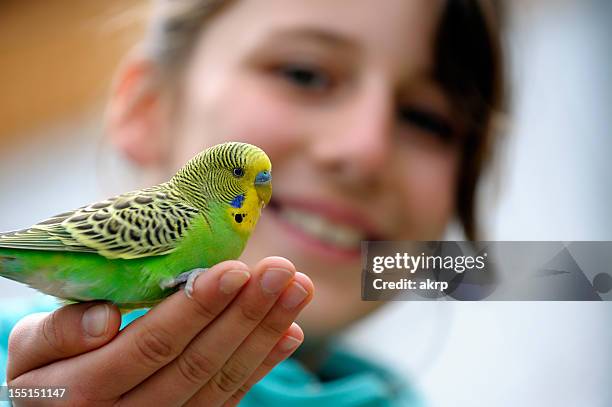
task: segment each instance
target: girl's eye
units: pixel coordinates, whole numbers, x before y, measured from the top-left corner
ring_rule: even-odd
[[[244,176],[244,170],[242,169],[243,168],[237,167],[233,169],[233,175],[238,178]]]
[[[438,137],[443,141],[449,143],[453,141],[453,130],[449,121],[433,112],[418,109],[411,107],[400,107],[398,113],[400,120],[401,120],[411,125],[416,126],[424,131],[432,134]]]
[[[291,65],[282,66],[277,69],[278,72],[285,80],[298,87],[310,90],[324,90],[330,87],[332,82],[330,76],[320,69],[315,67],[306,65],[290,64]]]

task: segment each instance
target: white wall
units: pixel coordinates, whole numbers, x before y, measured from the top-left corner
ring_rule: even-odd
[[[114,153],[103,136],[102,108],[94,108],[92,111],[65,123],[57,123],[44,129],[22,135],[22,140],[0,149],[0,232],[24,228],[55,214],[76,208],[104,197],[131,189],[136,184],[134,171]],[[31,289],[0,277],[0,298],[14,297],[33,293]]]

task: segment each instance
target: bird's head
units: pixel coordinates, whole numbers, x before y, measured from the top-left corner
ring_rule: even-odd
[[[172,182],[179,187],[183,193],[193,205],[199,208],[210,207],[211,202],[226,204],[236,209],[241,209],[247,199],[251,205],[256,202],[258,210],[269,203],[272,193],[271,176],[271,164],[270,160],[264,151],[251,144],[236,142],[228,142],[210,147],[193,158],[173,177]]]

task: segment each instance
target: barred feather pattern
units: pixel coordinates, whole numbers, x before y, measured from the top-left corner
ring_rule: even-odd
[[[164,183],[157,186],[137,191],[130,192],[68,212],[54,216],[27,229],[0,235],[0,246],[10,248],[97,253],[111,259],[118,258],[129,259],[169,253],[175,248],[177,243],[187,230],[190,221],[201,212],[188,205]]]
[[[231,202],[236,196],[247,192],[247,186],[239,180],[235,178],[231,172],[233,168],[246,168],[248,163],[256,162],[267,156],[263,151],[249,144],[234,142],[214,146],[197,155],[191,160],[172,178],[171,182],[191,204],[200,209],[206,209],[208,202]]]
[[[211,225],[210,213],[211,205],[224,202],[229,204],[239,195],[247,194],[249,185],[231,172],[236,168],[248,168],[248,164],[262,160],[269,162],[264,152],[258,148],[248,144],[230,142],[211,147],[192,158],[170,181],[156,186],[123,194],[67,212],[56,215],[27,229],[0,234],[0,247],[8,248],[89,253],[96,253],[110,259],[131,259],[171,253],[180,243],[182,238],[188,231],[191,223],[198,216],[202,216],[207,224]]]

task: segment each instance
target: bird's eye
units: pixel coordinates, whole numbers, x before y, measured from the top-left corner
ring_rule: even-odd
[[[244,176],[244,170],[242,169],[243,168],[237,167],[233,169],[233,175],[238,178]]]

